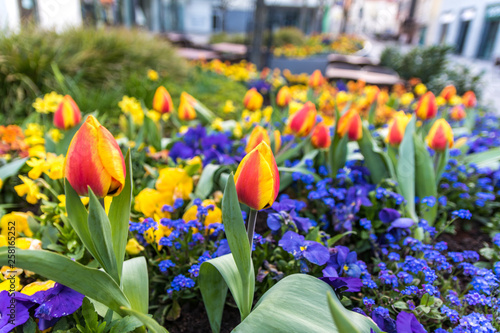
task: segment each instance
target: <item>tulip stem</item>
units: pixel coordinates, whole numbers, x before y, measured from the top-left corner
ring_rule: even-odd
[[[249,218],[248,220],[247,233],[250,246],[250,251],[252,251],[253,243],[253,239],[255,228],[257,217],[258,211],[253,209],[250,209]]]

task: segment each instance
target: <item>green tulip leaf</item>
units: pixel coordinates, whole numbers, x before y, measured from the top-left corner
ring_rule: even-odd
[[[382,155],[384,153],[379,149],[370,132],[364,125],[363,127],[363,134],[362,139],[358,140],[358,144],[365,161],[364,165],[370,170],[370,176],[373,183],[376,184],[380,183],[383,179],[389,177],[389,172],[386,163],[386,161]]]
[[[149,288],[148,269],[146,261],[144,257],[137,257],[123,262],[123,274],[121,280],[121,288],[131,304],[131,308],[141,313],[148,314],[149,296]]]
[[[107,215],[103,207],[89,186],[88,190],[89,196],[89,203],[88,226],[97,253],[101,261],[99,261],[104,269],[118,284],[120,280],[117,266],[117,262],[113,248],[111,232],[111,225]]]
[[[447,146],[444,152],[436,152],[438,160],[437,167],[435,171],[435,176],[436,186],[438,185],[446,166],[448,163],[450,156],[450,154],[448,146]]]
[[[93,239],[90,233],[88,223],[88,213],[79,196],[73,188],[67,179],[65,179],[65,189],[66,209],[69,221],[72,227],[75,231],[81,240],[84,245],[87,249],[93,256],[96,259],[101,263],[103,260],[100,256],[96,249],[94,245]]]
[[[131,161],[130,150],[128,150],[125,159],[126,170],[125,183],[124,187],[119,195],[113,198],[110,206],[108,218],[111,224],[111,230],[113,250],[116,258],[118,273],[121,278],[122,274],[122,269],[127,241],[129,225],[132,193],[133,173]]]
[[[293,274],[283,279],[264,294],[247,318],[232,331],[236,333],[244,332],[275,333],[308,332],[323,333],[369,332],[371,328],[376,332],[381,332],[372,320],[362,315],[344,308],[336,297],[331,287],[324,282],[312,276],[304,274]],[[329,309],[327,293],[331,293],[334,303],[335,321]],[[357,329],[352,332],[352,328]]]
[[[168,333],[168,331],[163,327],[158,324],[151,316],[126,307],[121,307],[121,310],[127,314],[135,317],[138,319],[148,328],[149,332],[154,333]]]
[[[58,282],[103,304],[122,315],[120,307],[124,306],[130,309],[130,304],[127,298],[118,285],[108,274],[100,270],[84,266],[62,255],[56,253],[43,250],[28,250],[16,249],[16,266],[29,271],[32,271],[48,279]],[[8,247],[2,247],[0,250],[0,266],[8,265]]]
[[[345,165],[347,160],[347,153],[348,135],[345,135],[341,138],[333,141],[330,147],[330,152],[329,150],[330,156],[331,175],[335,180],[338,170],[342,169]]]
[[[415,160],[415,184],[416,196],[422,199],[423,198],[431,196],[435,198],[437,197],[437,187],[433,162],[424,142],[422,140],[420,136],[414,134]],[[438,205],[437,204],[430,208],[427,204],[421,203],[420,206],[420,216],[428,221],[428,223],[432,226],[436,218]]]
[[[481,167],[492,165],[500,161],[500,147],[498,148],[493,148],[486,151],[467,155],[463,158],[463,162],[468,165],[475,164]]]
[[[0,180],[4,180],[14,175],[18,174],[20,169],[24,166],[28,158],[21,158],[23,159],[18,159],[6,164],[1,167],[0,168]]]
[[[404,136],[399,148],[399,158],[397,166],[397,175],[399,187],[401,193],[407,201],[406,207],[407,209],[407,214],[415,221],[418,219],[415,207],[415,150],[413,136],[415,129],[416,118],[413,115],[406,127]]]

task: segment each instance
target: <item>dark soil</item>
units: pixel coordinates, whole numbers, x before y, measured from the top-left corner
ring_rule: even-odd
[[[172,322],[167,321],[165,325],[169,332],[174,333],[200,333],[211,332],[209,321],[202,301],[200,299],[200,302],[196,304],[187,304],[182,307],[181,315],[180,318]],[[240,322],[240,316],[238,308],[231,307],[226,305],[225,309],[224,309],[220,333],[230,333]]]
[[[482,232],[481,229],[482,225],[478,222],[471,221],[467,226],[467,228],[464,227],[465,225],[464,221],[456,221],[455,226],[456,234],[445,233],[441,234],[436,241],[443,241],[447,242],[448,247],[448,251],[455,252],[460,252],[466,250],[471,250],[479,252],[480,249],[484,247],[484,243],[487,243],[491,245],[491,240],[488,234]]]

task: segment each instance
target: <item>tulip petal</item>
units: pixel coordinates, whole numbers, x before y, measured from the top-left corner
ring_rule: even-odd
[[[100,125],[97,130],[98,136],[98,153],[105,170],[108,172],[111,177],[111,183],[107,194],[112,195],[121,191],[125,183],[125,167],[123,155],[115,139],[107,129]]]
[[[85,196],[88,192],[88,185],[98,197],[104,197],[111,185],[111,176],[106,170],[98,154],[96,154],[96,148],[99,142],[97,129],[92,125],[97,122],[91,115],[73,138],[71,142],[66,156],[65,163],[64,172],[68,180],[77,193]]]

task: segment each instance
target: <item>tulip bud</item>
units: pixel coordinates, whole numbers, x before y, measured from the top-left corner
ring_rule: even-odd
[[[331,142],[331,137],[329,128],[322,122],[320,122],[315,128],[312,134],[311,141],[314,147],[317,148],[327,148],[330,146]]]
[[[71,142],[66,155],[64,166],[64,174],[68,181],[76,192],[81,196],[88,196],[88,187],[90,187],[96,196],[101,197],[118,195],[122,190],[125,184],[125,164],[123,155],[116,141],[109,131],[98,122],[97,119],[90,115],[75,134]]]
[[[389,126],[389,130],[387,138],[387,142],[391,145],[397,147],[402,142],[404,135],[406,127],[412,116],[404,114],[404,110],[396,113],[393,119],[391,124]]]
[[[448,103],[456,94],[456,90],[455,86],[451,85],[448,85],[441,91],[440,96],[443,97]]]
[[[425,93],[420,99],[418,103],[415,111],[418,117],[419,118],[423,120],[427,120],[435,117],[437,113],[437,106],[436,99],[433,93],[429,91],[429,92]]]
[[[461,105],[457,105],[453,107],[450,113],[451,120],[452,119],[456,121],[459,121],[465,118],[466,117],[466,113],[464,107]]]
[[[323,76],[320,70],[315,70],[311,75],[309,79],[308,86],[314,89],[315,89],[323,85],[324,81],[325,81]]]
[[[454,141],[452,128],[446,120],[441,118],[436,121],[431,128],[428,134],[427,139],[428,146],[432,149],[439,152],[445,151],[446,147],[451,148]]]
[[[166,88],[163,86],[159,86],[161,87],[158,87],[154,95],[153,102],[153,110],[154,110],[161,113],[168,113],[172,112],[174,108],[172,100],[170,95]]]
[[[280,180],[279,173],[274,156],[269,146],[264,142],[262,142],[243,158],[238,167],[234,177],[237,192],[239,201],[253,209],[258,210],[270,207],[274,202],[279,192],[280,184]]]
[[[196,118],[196,112],[193,105],[195,102],[194,98],[190,95],[184,92],[181,95],[180,102],[178,110],[178,116],[180,120],[187,121],[192,120]]]
[[[248,138],[247,144],[245,150],[246,153],[249,153],[251,151],[258,145],[263,141],[270,145],[270,140],[269,136],[267,132],[264,128],[260,126],[256,126],[252,131],[249,137]]]
[[[57,128],[67,130],[71,128],[80,123],[81,119],[81,113],[79,108],[71,96],[65,95],[63,99],[60,103],[56,111],[55,111],[53,123]]]
[[[300,110],[293,114],[289,119],[289,126],[292,131],[297,135],[301,137],[307,136],[313,128],[316,122],[316,117],[317,113],[315,105],[311,101],[307,101]]]
[[[355,109],[351,109],[339,118],[337,133],[342,137],[347,134],[350,141],[356,141],[361,139],[363,135],[362,130],[362,123],[361,118],[359,114]]]
[[[253,88],[249,90],[248,90],[245,95],[243,101],[243,103],[246,109],[250,111],[255,111],[261,109],[263,102],[263,96],[255,89],[257,88]]]
[[[279,130],[275,130],[273,134],[274,134],[274,151],[277,152],[278,152],[281,147],[282,143],[282,139],[281,134]],[[1,186],[0,188],[1,190]]]
[[[276,102],[278,106],[283,108],[284,107],[288,106],[292,98],[292,96],[290,90],[288,86],[283,86],[278,92],[276,99]]]
[[[476,106],[477,102],[477,100],[474,92],[472,91],[467,91],[462,97],[462,102],[466,108],[471,108]]]

